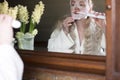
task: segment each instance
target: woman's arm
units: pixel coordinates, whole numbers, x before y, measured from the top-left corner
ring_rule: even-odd
[[[13,21],[12,17],[9,16],[4,14],[1,14],[0,17],[0,80],[22,80],[23,68],[23,63],[17,52],[15,50],[11,44],[13,39],[13,32],[12,28],[11,24],[12,26],[12,21]]]

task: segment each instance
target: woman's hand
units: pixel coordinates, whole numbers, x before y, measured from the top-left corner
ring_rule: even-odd
[[[11,25],[13,20],[12,17],[9,16],[4,14],[1,14],[0,17],[0,45],[3,44],[11,44],[11,43],[13,39],[13,33],[12,26]]]
[[[74,21],[75,20],[71,17],[67,17],[64,21],[63,19],[63,25],[64,27],[68,27],[71,26]]]
[[[66,33],[70,32],[69,31],[69,27],[73,24],[74,20],[72,17],[68,17],[64,19],[63,22],[63,28]]]

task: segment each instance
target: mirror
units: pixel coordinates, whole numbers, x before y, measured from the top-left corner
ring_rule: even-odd
[[[56,52],[71,53],[93,55],[104,55],[105,45],[105,41],[104,31],[103,27],[105,27],[105,22],[107,22],[103,20],[102,22],[98,22],[98,19],[93,18],[93,16],[88,19],[86,18],[85,20],[86,15],[83,14],[91,13],[87,15],[90,16],[92,15],[89,15],[95,13],[93,12],[87,12],[91,10],[92,10],[92,5],[93,5],[92,2],[88,2],[91,0],[71,0],[68,5],[70,5],[71,9],[71,10],[68,14],[71,12],[72,12],[72,15],[73,19],[69,17],[65,18],[58,22],[58,25],[56,25],[57,29],[53,32],[50,39],[49,38],[48,46],[48,50],[51,52]],[[96,6],[95,8],[97,8],[97,6],[98,5],[94,5],[93,7]],[[99,11],[97,12],[103,12],[101,11],[97,10]],[[104,23],[104,25],[103,26],[103,21]],[[70,11],[70,8],[68,8],[69,9]],[[71,24],[72,23],[74,24]]]
[[[70,13],[70,7],[69,2],[70,4],[69,0],[42,0],[45,5],[45,11],[43,15],[39,24],[39,25],[36,26],[39,31],[39,32],[35,38],[35,49],[33,50],[45,50],[46,52],[47,48],[48,40],[49,39],[51,34],[55,27],[54,26],[55,24],[58,19],[66,14]],[[39,2],[39,0],[16,0],[18,1],[14,0],[6,0],[9,2],[10,6],[14,6],[18,4],[27,5],[28,9],[30,12],[33,11],[34,7],[35,4]],[[94,10],[100,12],[105,12],[105,0],[93,0],[94,6]],[[0,0],[2,3],[3,1],[4,0]],[[15,32],[17,31],[19,30],[15,30]]]

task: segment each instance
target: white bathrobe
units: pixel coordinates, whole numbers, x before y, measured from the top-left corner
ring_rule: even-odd
[[[0,80],[22,80],[23,70],[23,63],[20,57],[13,47],[11,45],[3,44],[5,45],[0,45]]]
[[[78,34],[77,28],[75,26],[75,30],[74,30],[76,38],[75,41],[73,41],[70,35],[71,34],[66,35],[63,30],[57,30],[57,29],[54,31],[52,33],[49,40],[48,41],[48,51],[53,52],[60,52],[67,53],[71,53],[75,52],[77,54],[85,54],[83,52],[84,48],[83,45],[84,41],[80,41]],[[101,51],[100,49],[101,55],[105,55],[105,51],[102,50],[104,49],[105,50],[106,45],[105,40],[105,36],[103,33],[102,37],[101,46]],[[76,45],[75,50],[71,49],[70,49],[75,43]],[[81,46],[80,44],[81,42]]]

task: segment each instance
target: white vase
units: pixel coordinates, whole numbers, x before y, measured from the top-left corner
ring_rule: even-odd
[[[25,36],[21,38],[18,38],[18,48],[21,49],[30,50],[34,50],[34,37],[33,36],[29,37],[25,37]]]
[[[18,45],[18,48],[21,49],[30,50],[34,50],[34,39],[37,33],[36,31],[38,30],[34,29],[32,33],[28,32],[24,33],[22,32],[17,32],[15,36],[16,37],[18,42],[17,41]]]

